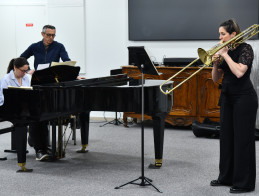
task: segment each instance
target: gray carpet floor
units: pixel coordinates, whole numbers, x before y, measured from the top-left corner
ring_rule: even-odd
[[[81,195],[101,196],[112,195],[118,196],[125,195],[135,196],[148,195],[166,195],[187,196],[234,195],[229,193],[229,187],[212,187],[209,185],[210,181],[217,178],[218,173],[219,143],[219,139],[198,138],[194,136],[191,129],[178,129],[170,127],[166,127],[165,132],[163,166],[159,169],[148,169],[148,165],[154,162],[154,151],[152,125],[145,124],[145,176],[153,180],[153,184],[164,193],[159,193],[151,186],[142,187],[137,185],[127,185],[120,189],[113,189],[117,186],[135,179],[141,176],[141,128],[140,124],[131,124],[129,128],[109,124],[103,127],[98,127],[104,122],[100,122],[91,120],[90,129],[89,152],[84,154],[79,154],[75,152],[80,148],[80,131],[77,129],[77,145],[74,145],[72,140],[69,140],[66,150],[66,157],[54,162],[39,162],[35,160],[35,156],[34,149],[28,146],[29,153],[27,155],[27,168],[33,168],[33,173],[15,173],[18,170],[16,154],[4,153],[4,149],[10,149],[10,133],[0,135],[0,157],[6,156],[8,160],[0,162],[0,195],[24,196],[33,195],[56,195],[54,196]],[[259,175],[259,140],[256,144],[257,154],[257,178]],[[245,195],[259,195],[259,182],[257,181],[255,191]],[[68,130],[67,137],[68,137],[70,130]],[[1,123],[2,126],[7,124]]]

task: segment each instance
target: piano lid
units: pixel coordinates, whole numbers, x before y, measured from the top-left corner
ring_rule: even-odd
[[[54,66],[44,69],[36,71],[33,73],[31,81],[31,86],[36,85],[38,85],[52,83],[64,82],[69,81],[76,80],[77,76],[79,75],[80,67],[76,66],[77,67],[65,65],[60,65],[58,66]]]

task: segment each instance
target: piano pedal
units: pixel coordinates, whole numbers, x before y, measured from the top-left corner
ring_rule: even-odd
[[[27,172],[31,172],[34,170],[32,169],[28,169],[25,167],[26,163],[18,163],[18,166],[22,168],[19,170],[17,170],[17,173]]]
[[[87,148],[86,147],[89,145],[87,143],[86,145],[82,145],[82,149],[80,150],[75,151],[78,153],[87,153],[89,151],[85,149]]]

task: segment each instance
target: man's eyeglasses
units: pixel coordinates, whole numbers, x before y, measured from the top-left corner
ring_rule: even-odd
[[[50,38],[50,37],[54,37],[53,38],[57,35],[53,34],[48,34],[44,33],[46,36]]]
[[[18,69],[22,72],[24,73],[28,73],[29,69],[27,70],[23,70],[19,68],[16,69]]]

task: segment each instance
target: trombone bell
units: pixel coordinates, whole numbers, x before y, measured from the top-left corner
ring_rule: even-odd
[[[205,65],[209,66],[212,62],[211,54],[210,56],[207,52],[208,51],[203,50],[205,49],[199,48],[198,49],[198,55],[200,59]]]

